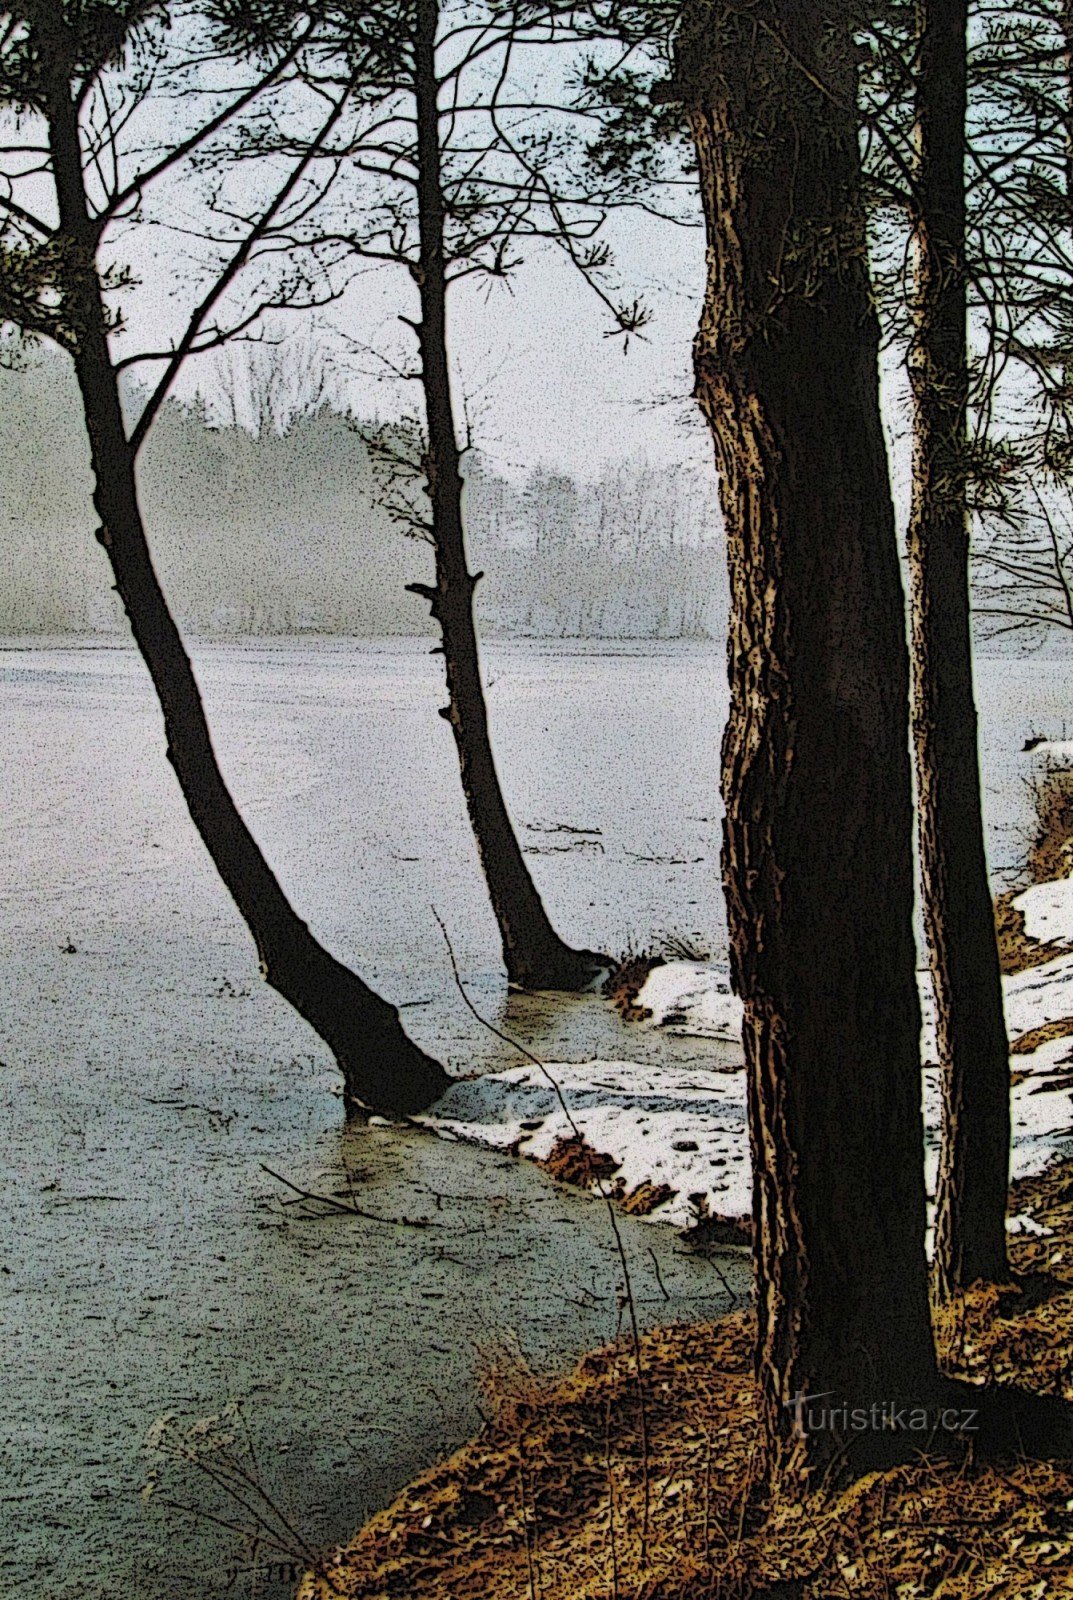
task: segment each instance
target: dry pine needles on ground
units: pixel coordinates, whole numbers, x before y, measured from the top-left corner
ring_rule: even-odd
[[[751,1369],[751,1320],[742,1312],[718,1323],[664,1328],[644,1337],[642,1349],[647,1452],[643,1450],[633,1352],[623,1344],[588,1355],[568,1377],[548,1383],[499,1371],[490,1384],[498,1400],[494,1416],[476,1439],[414,1483],[303,1585],[302,1600],[516,1600],[891,1600],[998,1600],[1073,1595],[1073,1467],[1013,1457],[989,1463],[926,1458],[893,1471],[871,1474],[840,1493],[795,1504],[765,1504],[755,1481],[758,1418]],[[1015,1185],[1013,1206],[1052,1231],[1013,1239],[1018,1285],[972,1292],[937,1316],[937,1335],[947,1371],[974,1382],[998,1380],[1073,1399],[1073,1163]]]

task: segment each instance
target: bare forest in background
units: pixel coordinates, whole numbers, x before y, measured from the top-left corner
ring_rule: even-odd
[[[391,509],[392,487],[377,458],[383,432],[357,421],[324,400],[288,408],[266,392],[240,421],[209,415],[200,404],[167,403],[146,446],[139,471],[161,576],[182,625],[201,636],[327,634],[375,637],[432,635],[427,606],[404,586],[429,578],[432,551],[405,530]],[[506,637],[701,639],[720,635],[727,605],[724,545],[705,469],[609,464],[595,481],[580,481],[538,465],[509,478],[474,452],[465,459],[473,561],[487,573],[476,594],[481,631]],[[28,371],[0,371],[0,434],[6,466],[0,489],[0,634],[125,633],[124,624],[87,511],[91,481],[87,451],[77,432],[55,425],[78,404],[73,379],[59,359],[39,356]]]

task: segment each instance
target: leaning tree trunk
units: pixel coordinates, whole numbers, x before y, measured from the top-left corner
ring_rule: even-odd
[[[936,1382],[927,1288],[918,997],[915,972],[908,666],[896,537],[879,407],[877,322],[870,291],[861,208],[852,35],[824,0],[762,0],[746,8],[702,0],[684,21],[671,95],[687,103],[697,149],[708,238],[708,286],[695,351],[696,392],[714,436],[731,565],[730,712],[723,745],[724,874],[735,990],[743,997],[752,1162],[759,1377],[771,1468],[796,1476],[846,1450],[851,1467],[909,1448],[906,1435],[848,1431],[837,1411],[930,1396]],[[810,1433],[807,1394],[823,1395],[829,1425]]]
[[[77,113],[65,76],[52,84],[48,108],[49,133],[64,255],[65,314],[72,329],[71,347],[89,436],[102,543],[137,644],[146,663],[163,711],[168,755],[199,833],[255,940],[266,980],[302,1015],[333,1051],[343,1074],[349,1102],[386,1111],[408,1113],[424,1108],[443,1092],[449,1081],[443,1069],[407,1039],[396,1011],[321,946],[293,910],[238,811],[218,766],[194,673],[157,578],[148,548],[137,497],[134,453],[125,430],[116,375],[108,349],[106,317],[95,260],[96,232],[86,204]]]
[[[1064,134],[1063,141],[1064,223],[1067,230],[1073,227],[1073,0],[1061,0],[1059,23],[1063,44],[1061,59],[1061,69],[1064,76]],[[1061,365],[1062,385],[1067,394],[1073,393],[1073,363],[1066,355]],[[1056,561],[1061,578],[1061,563],[1056,554]],[[1063,582],[1063,592],[1067,588]]]
[[[426,598],[441,630],[449,703],[443,712],[454,734],[467,806],[487,886],[500,931],[508,980],[525,989],[583,990],[608,963],[605,957],[569,947],[554,930],[527,866],[507,809],[492,753],[473,611],[473,593],[481,575],[470,573],[466,558],[460,461],[450,384],[446,324],[446,275],[437,78],[435,58],[439,0],[418,0],[415,45],[415,86],[418,154],[419,264],[416,274],[422,312],[418,332],[427,421],[426,481],[430,501],[436,584],[408,586]]]
[[[909,363],[913,400],[913,490],[908,542],[912,621],[913,709],[924,913],[935,1002],[937,1051],[942,1077],[942,1130],[936,1196],[935,1275],[942,1299],[980,1279],[998,1281],[1008,1276],[1005,1224],[1010,1158],[1010,1078],[999,959],[985,852],[973,683],[966,471],[968,382],[964,164],[966,139],[967,0],[921,0],[918,10],[914,330]]]
[[[1059,23],[1064,47],[1061,58],[1061,66],[1065,79],[1064,175],[1064,195],[1067,211],[1067,223],[1073,203],[1073,0],[1061,0]]]

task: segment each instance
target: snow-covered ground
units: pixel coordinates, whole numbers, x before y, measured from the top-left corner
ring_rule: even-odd
[[[591,1149],[620,1163],[612,1184],[625,1197],[643,1184],[667,1185],[674,1195],[654,1211],[654,1219],[685,1228],[704,1215],[737,1219],[750,1211],[750,1180],[744,1067],[719,1070],[713,1066],[595,1060],[589,1062],[532,1064],[455,1084],[423,1121],[439,1133],[544,1160],[558,1143],[582,1135]],[[1073,1038],[1052,1039],[1012,1058],[1013,1175],[1036,1174],[1058,1153],[1073,1155]],[[636,1001],[652,1015],[634,1026],[696,1037],[740,1038],[741,1004],[730,992],[726,971],[700,962],[673,961],[652,970]],[[1003,979],[1010,1042],[1049,1024],[1073,1017],[1073,953]],[[1073,879],[1030,888],[1015,900],[1030,938],[1073,945]],[[934,1061],[930,984],[922,973],[924,1088],[929,1188],[933,1182],[939,1120],[939,1083]],[[1028,1219],[1014,1219],[1010,1227],[1029,1226]]]
[[[673,1032],[699,1037],[740,1040],[743,1014],[741,1001],[731,992],[727,970],[703,962],[672,961],[652,969],[637,997],[637,1006],[651,1012],[651,1023]]]
[[[706,1204],[710,1212],[734,1218],[750,1210],[750,1183],[743,1072],[709,1072],[700,1067],[598,1060],[581,1063],[555,1063],[543,1070],[532,1064],[455,1084],[423,1121],[442,1135],[516,1151],[533,1159],[546,1159],[557,1143],[581,1133],[590,1148],[621,1163],[613,1181],[626,1196],[644,1183],[667,1184],[676,1194],[654,1213],[659,1219],[684,1228],[697,1220],[696,1204]]]
[[[1017,897],[1014,903],[1024,916],[1025,932],[1030,937],[1044,943],[1055,941],[1068,942],[1073,935],[1073,877],[1034,886]]]

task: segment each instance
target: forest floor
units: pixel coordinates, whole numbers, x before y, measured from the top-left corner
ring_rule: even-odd
[[[588,1355],[565,1379],[543,1383],[517,1367],[490,1364],[485,1378],[490,1418],[476,1439],[416,1481],[303,1584],[301,1600],[486,1600],[813,1600],[859,1597],[863,1600],[986,1600],[1073,1595],[1073,1467],[1012,1455],[992,1462],[922,1455],[911,1465],[867,1476],[841,1492],[779,1506],[764,1501],[754,1480],[759,1425],[751,1362],[751,1313],[742,1311],[715,1323],[662,1328],[641,1340],[641,1384],[629,1340]],[[945,1370],[975,1384],[998,1381],[1073,1400],[1073,1163],[1065,1161],[1014,1186],[1011,1209],[1039,1226],[1010,1241],[1017,1278],[1009,1287],[974,1290],[937,1317],[937,1338]]]

